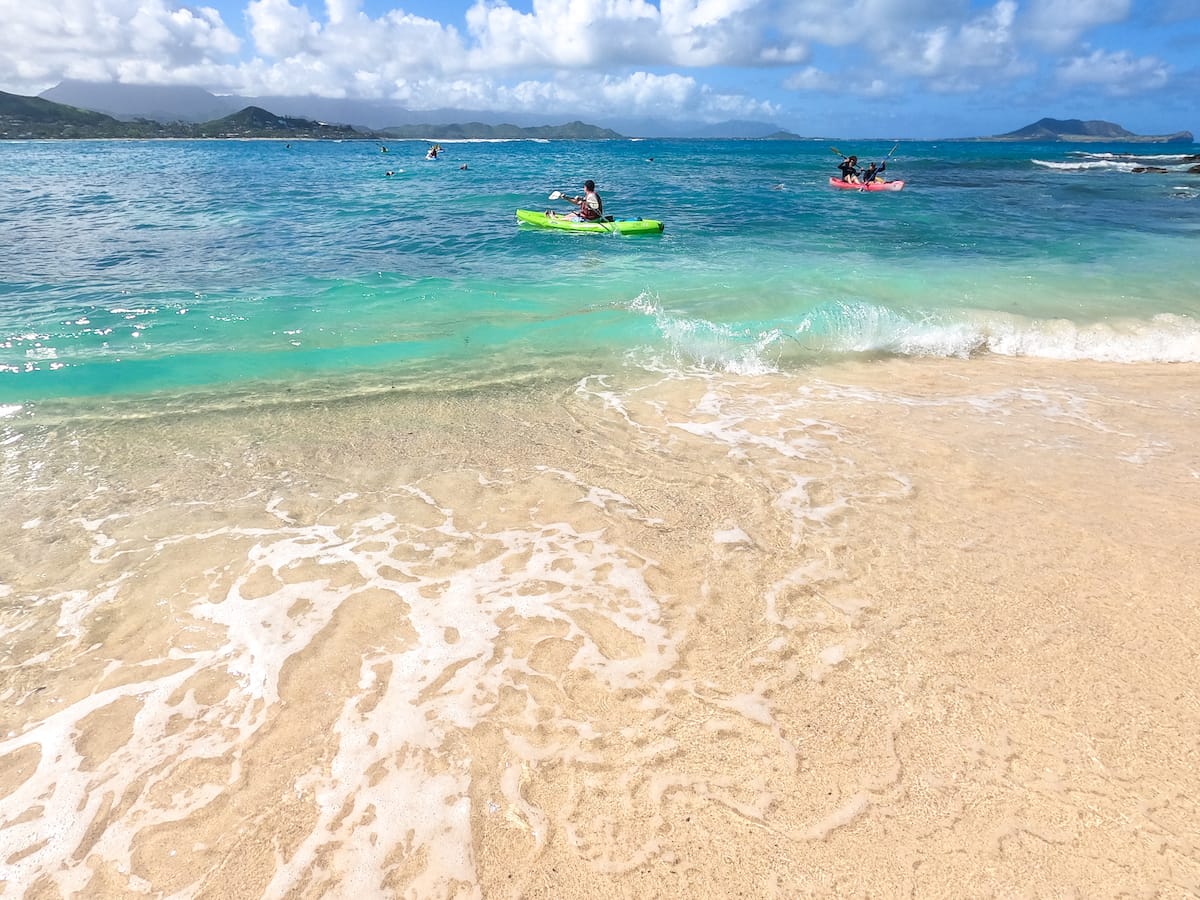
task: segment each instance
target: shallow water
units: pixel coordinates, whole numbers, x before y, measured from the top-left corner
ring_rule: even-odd
[[[439,161],[423,161],[419,143],[401,141],[384,154],[371,142],[4,142],[0,223],[8,232],[0,294],[0,402],[11,408],[84,397],[89,410],[107,401],[184,392],[194,404],[248,387],[257,397],[328,382],[340,396],[392,385],[423,391],[522,382],[545,370],[571,381],[622,363],[732,373],[784,371],[849,354],[967,356],[988,352],[1032,357],[1124,361],[1196,361],[1200,353],[1196,256],[1181,250],[1196,231],[1197,180],[1181,161],[1168,176],[1087,167],[1090,160],[1056,145],[900,144],[888,174],[906,179],[905,191],[884,195],[830,190],[825,182],[838,157],[817,142],[528,142],[451,144]],[[597,179],[610,212],[662,219],[668,230],[650,238],[560,234],[516,227],[514,208],[548,206],[547,189],[567,188],[584,177]]]
[[[435,398],[388,397],[21,430],[5,445],[4,710],[0,799],[6,888],[83,895],[343,896],[383,892],[419,897],[491,896],[514,885],[530,896],[671,895],[853,890],[941,892],[960,878],[1020,891],[1037,864],[1081,890],[1195,888],[1200,871],[1186,824],[1194,820],[1196,700],[1190,677],[1195,630],[1187,588],[1200,568],[1190,536],[1200,524],[1195,372],[1001,361],[902,361],[828,370],[823,377],[588,379],[566,392]]]
[[[1198,891],[1195,655],[1200,477],[1193,261],[1177,251],[1138,267],[1160,233],[1185,234],[1193,204],[1162,181],[1048,170],[1005,146],[934,163],[932,146],[904,158],[907,174],[954,169],[962,182],[1012,171],[1058,202],[1083,193],[1088,212],[1068,234],[1058,205],[1031,213],[1024,242],[950,190],[914,184],[892,197],[835,194],[792,178],[824,178],[828,147],[642,143],[616,146],[453,145],[448,165],[405,183],[383,175],[375,145],[0,145],[25,164],[29,192],[82,217],[78,241],[60,249],[34,213],[0,303],[8,330],[0,441],[0,885],[11,896],[472,897],[955,895],[1071,890],[1086,896]],[[610,154],[593,170],[611,211],[631,183],[641,209],[668,221],[661,239],[595,239],[517,230],[509,208],[548,187],[583,167],[584,152]],[[77,202],[32,177],[82,149],[96,154],[94,194]],[[701,202],[787,179],[739,229],[701,214]],[[829,229],[888,218],[929,219],[895,231],[891,244],[844,253]],[[811,204],[807,229],[781,230],[778,212]],[[158,185],[179,172],[181,194],[156,196],[126,169]],[[1158,208],[1156,223],[1120,221],[1137,205]],[[483,170],[471,193],[451,198],[456,180]],[[449,217],[456,204],[504,215]],[[304,176],[267,188],[275,170]]]

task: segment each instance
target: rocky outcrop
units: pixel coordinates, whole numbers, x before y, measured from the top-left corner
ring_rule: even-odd
[[[1060,142],[1111,142],[1115,141],[1131,143],[1193,143],[1193,134],[1187,130],[1165,135],[1137,135],[1114,123],[1098,120],[1085,120],[1073,119],[1063,120],[1044,118],[1038,121],[1012,132],[981,139],[995,141]]]

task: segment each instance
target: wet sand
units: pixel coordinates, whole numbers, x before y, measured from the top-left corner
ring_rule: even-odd
[[[1191,896],[1200,891],[1200,696],[1195,677],[1200,631],[1200,371],[1194,366],[1121,366],[989,359],[853,363],[789,376],[628,384],[604,378],[532,397],[387,398],[49,428],[6,424],[0,528],[0,882],[10,896],[419,897]]]

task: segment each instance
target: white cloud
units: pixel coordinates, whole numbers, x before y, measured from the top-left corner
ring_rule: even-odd
[[[1045,48],[1059,49],[1070,46],[1089,30],[1098,26],[1124,21],[1130,13],[1131,0],[1031,0],[1026,18],[1026,28],[1031,37]]]
[[[573,103],[585,105],[597,111],[596,104],[605,109],[618,109],[633,115],[659,114],[664,110],[670,109],[703,113],[704,100],[703,89],[694,78],[677,74],[657,75],[644,72],[637,72],[623,78],[605,76],[595,80],[586,86],[582,95],[575,95]]]
[[[288,0],[252,0],[247,7],[247,17],[250,23],[250,33],[257,51],[261,54],[279,59],[285,59],[304,53],[314,53],[319,47],[320,26],[311,17],[306,8],[293,6]]]
[[[246,5],[224,15],[247,34],[241,39],[213,8],[170,0],[0,0],[0,89],[37,93],[65,77],[142,83],[193,83],[221,92],[391,99],[417,109],[449,106],[601,116],[628,114],[772,118],[780,111],[773,102],[705,85],[706,69],[758,69],[755,79],[777,71],[782,90],[873,98],[927,91],[964,94],[1011,84],[1034,69],[1033,47],[1071,48],[1056,73],[1062,85],[1100,85],[1110,92],[1164,85],[1168,66],[1152,56],[1135,58],[1119,47],[1080,51],[1080,38],[1090,29],[1129,17],[1133,0],[520,0],[475,1],[453,21],[421,17],[396,6],[383,12],[364,13],[365,0],[239,0]],[[1197,0],[1161,0],[1178,14]]]
[[[139,70],[159,73],[164,83],[180,83],[179,71],[193,76],[197,70],[237,52],[240,43],[213,8],[178,6],[155,0],[104,0],[96,2],[50,3],[25,0],[0,0],[0,73],[18,85],[54,83],[64,78],[110,80],[126,72]]]
[[[761,52],[762,34],[769,5],[761,0],[661,0],[661,31],[664,44],[670,48],[671,60],[679,65],[702,66],[727,64],[752,64]]]
[[[841,89],[840,79],[835,75],[812,66],[808,66],[785,79],[783,86],[789,90],[805,92],[831,93]]]
[[[957,21],[969,12],[969,4],[964,0],[777,0],[772,23],[793,40],[836,47],[868,43],[881,32],[903,35]]]
[[[901,92],[899,87],[886,78],[870,76],[864,78],[848,79],[842,76],[809,66],[787,78],[784,83],[785,88],[799,92],[834,95],[852,95],[865,98],[877,98],[897,95]]]
[[[944,25],[914,34],[882,32],[876,40],[875,53],[893,71],[926,79],[936,90],[971,89],[983,80],[1011,76],[1022,71],[1014,28],[1017,6],[1014,0],[1000,0],[994,6],[961,23]]]
[[[772,118],[780,111],[774,104],[735,94],[717,92],[688,76],[677,74],[659,75],[640,71],[623,76],[576,72],[545,80],[528,80],[509,85],[490,80],[462,79],[452,82],[436,81],[421,85],[420,95],[406,98],[412,108],[456,107],[497,109],[514,112],[539,113],[563,119],[608,117],[614,115],[677,118],[684,117],[715,121],[731,118]]]
[[[654,40],[657,27],[657,9],[639,0],[536,0],[531,13],[523,13],[505,5],[478,2],[469,9],[466,16],[468,32],[475,42],[470,59],[471,67],[477,69],[527,69],[539,66],[565,67],[570,66],[586,67],[609,62],[636,59],[654,63],[663,55]]]
[[[1064,85],[1071,88],[1100,86],[1109,94],[1115,96],[1126,96],[1164,87],[1170,80],[1170,70],[1166,64],[1152,56],[1138,58],[1125,51],[1109,52],[1097,49],[1084,56],[1078,56],[1068,60],[1058,68],[1058,79]]]
[[[411,83],[461,71],[466,52],[456,29],[432,20],[393,10],[374,20],[358,10],[354,0],[329,0],[326,20],[315,20],[305,7],[295,6],[287,0],[254,0],[246,7],[256,58],[241,68],[241,81],[228,87],[240,93],[318,94],[322,96],[391,97],[405,94]]]
[[[527,69],[535,66],[584,67],[621,65],[702,67],[717,65],[768,65],[793,64],[807,57],[807,46],[794,40],[775,40],[768,36],[782,33],[774,24],[778,0],[662,0],[659,7],[643,0],[534,0],[531,12],[522,12],[507,5],[478,0],[466,13],[468,32],[476,43],[470,62],[475,69]]]

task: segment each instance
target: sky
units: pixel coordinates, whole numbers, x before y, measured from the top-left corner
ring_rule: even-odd
[[[710,123],[734,120],[767,121],[800,135],[929,139],[989,135],[1015,130],[1044,117],[1110,120],[1140,135],[1200,130],[1200,0],[644,0],[217,0],[190,4],[173,0],[0,0],[0,91],[34,96],[66,78],[162,85],[195,85],[216,93],[248,96],[303,95],[389,100],[412,109],[454,108],[543,114],[547,125],[576,120],[597,124],[632,117]]]

